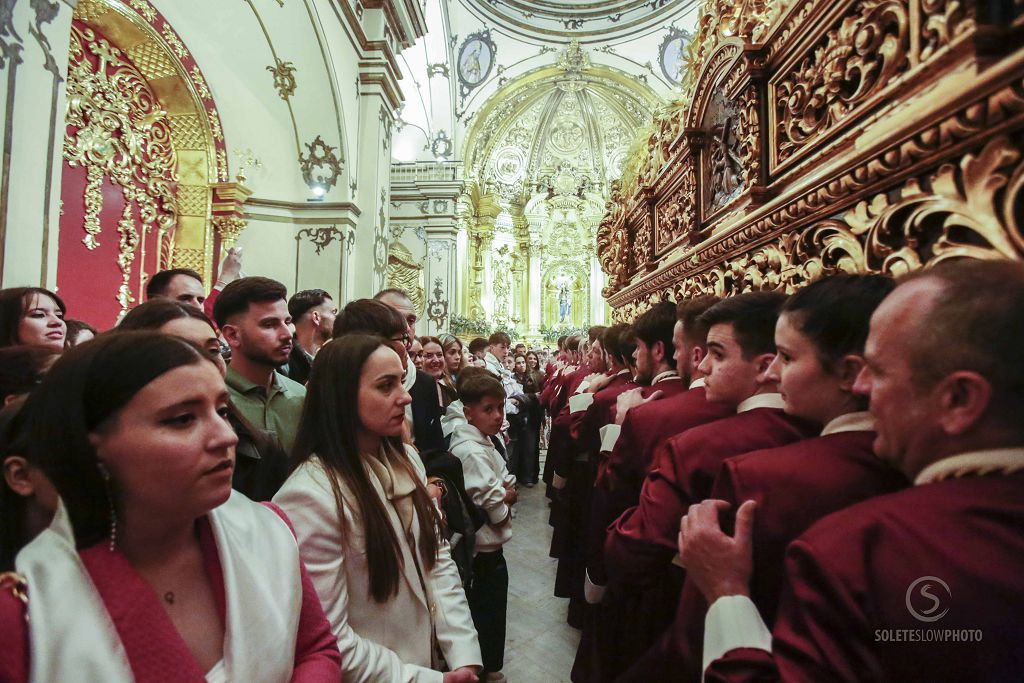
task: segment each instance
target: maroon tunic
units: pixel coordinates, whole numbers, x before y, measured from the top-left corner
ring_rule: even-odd
[[[164,609],[161,599],[136,571],[120,551],[110,552],[105,542],[80,551],[80,557],[107,610],[122,643],[135,680],[139,683],[205,683],[205,676]],[[310,578],[301,565],[302,599],[292,681],[334,683],[339,680],[341,660],[336,641]],[[0,633],[4,633],[4,656],[0,658],[0,683],[22,683],[29,680],[29,645],[23,605],[8,591],[0,591]],[[200,545],[206,570],[222,622],[227,618],[223,572],[209,521],[205,517],[198,521]],[[267,505],[284,518],[284,514],[273,503]],[[11,656],[12,651],[23,656]]]
[[[1010,475],[969,476],[919,486],[865,502],[822,519],[789,547],[786,558],[786,582],[773,634],[773,654],[753,649],[736,649],[710,664],[704,679],[709,682],[768,681],[897,681],[901,683],[999,683],[1021,680],[1024,669],[1024,505],[1024,472]],[[946,614],[930,624],[914,618],[907,606],[909,592],[912,606],[922,612],[937,606],[932,600],[909,587],[921,577],[937,577],[949,586],[948,594],[933,581],[930,593],[938,602],[936,614]],[[931,639],[960,635],[958,640]]]
[[[554,499],[552,506],[553,531],[551,544],[552,556],[558,556],[554,595],[570,598],[569,623],[581,627],[584,603],[585,547],[587,519],[590,508],[590,497],[596,472],[596,457],[600,442],[599,429],[610,420],[618,396],[624,391],[634,386],[628,375],[624,374],[613,378],[607,386],[595,393],[593,402],[586,410],[570,415],[570,436],[573,442],[567,452],[572,458],[562,458],[554,464],[554,474],[565,480],[565,485]],[[571,434],[574,427],[578,430],[582,428],[583,433]]]
[[[872,449],[875,431],[846,431],[796,442],[779,448],[756,451],[725,460],[709,498],[726,500],[736,506],[751,499],[757,502],[753,531],[753,574],[751,578],[751,597],[770,628],[773,622],[783,581],[783,563],[786,546],[822,517],[867,499],[896,491],[909,485],[903,475],[877,458]],[[701,681],[704,618],[708,605],[694,584],[687,579],[673,626],[659,641],[621,680],[628,681]]]
[[[642,584],[654,579],[669,566],[675,554],[680,520],[691,505],[709,497],[716,476],[726,458],[754,450],[782,446],[817,434],[821,426],[787,415],[777,408],[754,408],[728,418],[693,428],[666,441],[659,450],[656,462],[645,480],[638,505],[627,511],[610,527],[605,549],[605,562],[611,579],[626,583]]]
[[[643,485],[638,505],[628,510],[608,528],[604,559],[609,579],[607,615],[602,647],[618,648],[619,659],[607,667],[613,676],[633,665],[664,633],[673,621],[684,577],[682,569],[673,564],[680,520],[690,505],[709,497],[715,476],[726,458],[760,448],[781,446],[816,434],[821,427],[787,415],[777,408],[754,408],[733,416],[695,427],[667,440],[659,448],[655,463]]]

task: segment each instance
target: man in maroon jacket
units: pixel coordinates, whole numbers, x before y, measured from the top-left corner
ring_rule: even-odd
[[[909,489],[861,503],[823,519],[788,547],[785,585],[773,634],[768,632],[748,596],[754,503],[744,503],[737,512],[735,538],[722,534],[717,520],[720,503],[712,500],[690,508],[681,525],[680,550],[691,577],[711,604],[706,620],[704,657],[706,681],[898,681],[905,683],[1020,680],[1024,665],[1024,429],[1020,420],[1024,402],[1024,357],[1019,350],[1024,331],[1024,268],[1015,262],[960,261],[940,265],[907,279],[873,315],[864,368],[855,389],[868,396],[877,427],[875,453],[900,469],[915,485]]]
[[[783,559],[787,545],[822,517],[867,499],[899,490],[909,484],[902,474],[878,458],[872,450],[875,433],[865,397],[854,394],[853,385],[864,363],[863,356],[871,314],[896,285],[891,278],[880,275],[841,275],[829,276],[798,290],[785,304],[774,335],[779,353],[767,374],[778,383],[788,413],[825,425],[821,436],[726,459],[715,481],[710,497],[737,504],[751,498],[759,508],[755,521],[751,597],[768,624],[772,625],[783,581]],[[686,580],[673,626],[621,681],[697,683],[701,680],[704,618],[708,605],[692,581]]]
[[[649,402],[641,391],[633,400],[617,406],[615,418],[622,426],[622,433],[616,436],[609,470],[607,457],[603,462],[605,474],[594,487],[587,526],[586,549],[587,577],[585,586],[587,599],[593,606],[592,615],[584,629],[573,670],[573,680],[602,680],[602,672],[621,669],[612,661],[619,658],[614,645],[629,628],[632,618],[643,618],[641,605],[629,604],[631,596],[613,592],[606,595],[607,576],[603,565],[603,551],[607,528],[620,514],[638,502],[640,490],[655,442],[691,427],[733,414],[733,408],[727,404],[707,402],[704,397],[703,376],[697,368],[706,353],[707,327],[699,322],[699,316],[719,300],[715,297],[705,296],[682,302],[673,310],[673,318],[664,317],[661,328],[664,335],[669,320],[673,320],[672,337],[673,360],[679,380],[647,388],[647,393],[657,397]],[[648,344],[645,361],[660,354],[656,340]],[[647,370],[653,374],[660,366]],[[656,386],[669,387],[668,392]]]
[[[650,606],[642,631],[637,631],[631,645],[645,651],[672,622],[682,583],[682,572],[673,563],[679,519],[690,504],[707,499],[719,468],[726,458],[756,449],[780,446],[817,434],[821,426],[785,415],[781,398],[767,373],[775,355],[774,329],[785,295],[777,292],[754,292],[727,298],[708,309],[700,318],[708,327],[708,354],[698,368],[705,373],[706,399],[723,402],[735,407],[736,415],[690,429],[666,441],[658,450],[654,465],[643,484],[639,504],[624,513],[610,528],[605,545],[605,564],[610,582],[645,589]]]

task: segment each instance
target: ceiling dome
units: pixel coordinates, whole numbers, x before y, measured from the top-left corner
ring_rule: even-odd
[[[466,163],[469,173],[494,187],[501,196],[508,198],[541,186],[555,193],[590,192],[603,194],[609,180],[617,178],[637,130],[649,120],[655,97],[624,75],[607,68],[593,66],[575,41],[559,60],[558,66],[527,75],[495,94],[474,123],[467,144]],[[562,187],[567,181],[567,170],[576,178],[576,188]]]
[[[462,0],[462,4],[488,23],[496,25],[518,35],[540,39],[577,37],[581,42],[589,43],[604,41],[611,37],[627,36],[665,25],[670,17],[695,5],[698,0],[592,0],[588,1],[566,0]]]

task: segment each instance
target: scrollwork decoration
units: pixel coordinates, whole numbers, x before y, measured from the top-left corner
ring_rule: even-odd
[[[887,85],[900,69],[906,65],[910,48],[910,27],[908,0],[862,0],[839,22],[838,26],[830,30],[798,67],[784,77],[775,87],[774,94],[778,119],[776,155],[780,164],[822,133],[845,118],[857,104]]]
[[[106,176],[122,189],[125,207],[118,224],[119,242],[118,262],[122,273],[122,283],[117,297],[123,311],[134,301],[129,288],[130,271],[140,239],[133,214],[133,206],[138,206],[138,221],[144,233],[154,227],[166,242],[158,245],[161,254],[169,253],[178,211],[173,187],[175,161],[168,118],[144,78],[130,62],[122,58],[122,52],[77,20],[73,23],[67,89],[68,96],[66,119],[68,130],[64,138],[63,153],[70,166],[86,168],[85,212],[83,244],[90,250],[97,248],[102,230],[99,218],[103,203],[102,182]]]
[[[279,96],[282,100],[287,100],[295,94],[297,85],[295,75],[296,69],[292,62],[282,60],[276,57],[276,62],[274,66],[267,66],[266,70],[272,74],[274,87],[277,91]]]
[[[300,154],[299,159],[300,167],[304,181],[311,188],[318,185],[325,189],[335,187],[343,170],[343,165],[336,153],[336,148],[329,146],[319,134],[313,142],[304,144],[309,154]],[[316,174],[315,171],[322,171]]]

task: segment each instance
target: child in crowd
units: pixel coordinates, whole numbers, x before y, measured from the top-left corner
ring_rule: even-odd
[[[466,423],[456,427],[451,440],[451,452],[463,462],[466,490],[473,501],[487,516],[487,523],[477,531],[472,584],[467,590],[467,598],[480,641],[485,675],[480,676],[482,681],[504,681],[504,676],[500,672],[503,665],[508,583],[508,571],[502,548],[511,538],[511,507],[517,500],[514,477],[508,472],[504,460],[490,440],[500,431],[504,418],[505,392],[499,380],[488,373],[467,378],[459,387]]]

